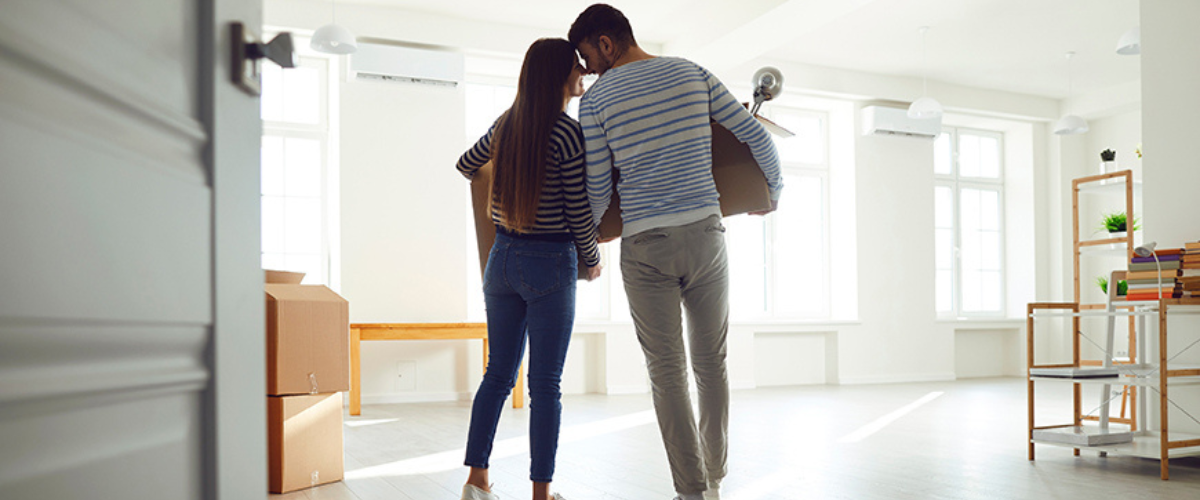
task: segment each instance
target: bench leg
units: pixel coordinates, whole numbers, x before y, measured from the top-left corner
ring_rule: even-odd
[[[525,381],[524,383],[525,375],[524,365],[523,362],[519,368],[517,379],[516,379],[512,395],[513,408],[519,409],[524,407],[524,393]]]
[[[350,358],[351,380],[349,410],[349,414],[353,416],[361,415],[361,377],[360,354],[361,331],[358,329],[351,329],[350,348]]]

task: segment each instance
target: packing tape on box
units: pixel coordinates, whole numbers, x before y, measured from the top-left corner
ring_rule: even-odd
[[[310,390],[310,394],[318,394],[318,385],[315,373],[309,373]]]
[[[310,487],[314,487],[319,484],[319,471],[315,470],[311,473],[311,480]]]

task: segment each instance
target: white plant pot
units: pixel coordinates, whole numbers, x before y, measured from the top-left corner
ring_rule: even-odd
[[[1113,161],[1102,161],[1100,168],[1101,168],[1101,173],[1111,173],[1116,171],[1120,168],[1115,160]]]

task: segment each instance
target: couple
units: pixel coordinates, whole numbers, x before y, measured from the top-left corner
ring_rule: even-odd
[[[550,491],[560,426],[560,379],[574,320],[578,252],[592,280],[601,274],[596,227],[611,198],[613,167],[620,171],[622,226],[621,270],[638,339],[643,348],[651,381],[654,405],[679,500],[719,499],[718,488],[726,470],[729,392],[725,364],[728,321],[728,272],[718,196],[711,174],[710,119],[719,122],[749,146],[767,178],[772,201],[774,211],[782,186],[778,157],[769,135],[710,72],[684,59],[651,56],[638,47],[627,19],[611,5],[593,4],[571,26],[568,39],[538,39],[525,54],[515,103],[457,163],[458,171],[469,178],[490,159],[495,169],[490,212],[498,230],[483,276],[491,357],[473,404],[465,462],[470,469],[462,500],[495,500],[488,477],[488,462],[501,409],[514,383],[527,337],[529,346],[530,445],[533,500],[564,500]],[[693,414],[688,392],[687,363],[680,318],[681,301],[688,314],[691,361],[699,393],[699,427]],[[582,95],[579,123],[564,113],[570,100]],[[584,96],[582,76],[596,72],[600,77]],[[579,65],[576,50],[587,66]]]

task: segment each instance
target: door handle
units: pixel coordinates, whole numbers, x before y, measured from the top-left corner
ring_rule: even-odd
[[[266,58],[285,68],[294,68],[297,64],[292,34],[288,32],[280,33],[267,43],[262,43],[257,35],[240,22],[231,22],[230,26],[231,42],[231,80],[251,96],[261,96],[260,69],[259,60]]]

